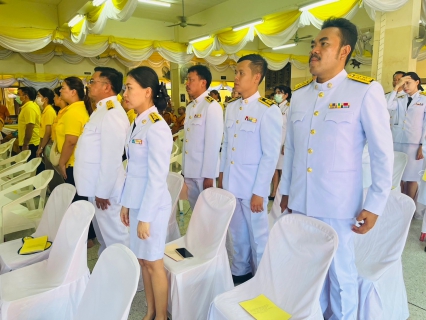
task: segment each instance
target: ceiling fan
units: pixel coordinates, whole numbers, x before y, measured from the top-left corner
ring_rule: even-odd
[[[294,38],[293,38],[289,40],[293,40],[296,44],[299,42],[308,40],[313,37],[311,36],[313,35],[302,36],[304,37],[299,37],[297,31],[296,32]]]
[[[180,27],[184,28],[188,26],[200,27],[205,25],[203,24],[196,24],[188,23],[187,17],[185,16],[184,7],[184,0],[182,0],[182,16],[178,16],[180,22],[179,23],[167,26],[168,27],[180,26]]]

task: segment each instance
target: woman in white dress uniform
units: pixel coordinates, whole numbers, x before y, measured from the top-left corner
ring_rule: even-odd
[[[136,255],[142,268],[142,273],[147,303],[147,313],[143,320],[167,320],[167,305],[168,285],[163,260],[168,222],[171,211],[171,199],[167,185],[167,178],[173,141],[170,129],[158,111],[164,110],[167,104],[168,95],[164,85],[159,83],[157,74],[150,67],[138,67],[129,72],[126,81],[126,88],[123,97],[129,109],[134,109],[138,116],[132,124],[126,138],[126,153],[128,161],[126,178],[121,197],[121,219],[124,225],[130,226],[130,248]]]
[[[279,107],[283,118],[282,133],[281,145],[279,157],[274,175],[272,179],[273,188],[270,197],[269,195],[269,200],[274,200],[275,196],[281,176],[282,168],[283,164],[284,150],[284,145],[286,137],[287,125],[287,116],[290,106],[291,90],[288,86],[280,85],[274,88],[275,96],[274,94],[274,99]]]
[[[426,96],[423,94],[419,76],[413,72],[407,72],[397,83],[393,91],[397,91],[401,86],[406,94],[406,95],[394,100],[388,107],[390,111],[395,110],[394,117],[394,124],[392,127],[392,131],[394,146],[394,150],[408,154],[408,162],[402,177],[402,191],[413,199],[416,194],[418,186],[418,182],[421,178],[419,173],[422,169],[423,162],[422,145],[426,132],[426,113]]]

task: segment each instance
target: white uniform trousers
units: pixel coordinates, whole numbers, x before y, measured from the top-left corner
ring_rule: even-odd
[[[269,235],[269,229],[267,211],[268,197],[264,198],[264,210],[260,213],[252,213],[250,206],[250,199],[236,199],[236,207],[230,223],[229,230],[232,236],[233,248],[234,253],[231,266],[231,273],[235,276],[242,276],[251,273],[254,275],[257,269],[264,252]]]
[[[190,204],[192,210],[194,210],[196,202],[200,194],[204,189],[203,187],[204,179],[205,178],[185,178],[184,181],[187,186],[188,192],[188,200]],[[216,187],[216,179],[213,179],[213,187]]]
[[[314,217],[324,222],[331,226],[337,232],[339,240],[338,247],[329,269],[320,298],[322,309],[325,315],[325,319],[336,320],[357,320],[358,298],[358,283],[357,279],[358,275],[355,263],[354,244],[353,231],[350,229],[355,222],[355,219],[333,219]]]
[[[120,211],[122,206],[119,203],[119,197],[110,198],[109,200],[111,204],[106,210],[102,210],[96,206],[95,198],[89,197],[89,201],[94,205],[95,209],[95,215],[92,221],[100,246],[98,254],[100,256],[104,249],[109,246],[116,243],[120,243],[129,248],[129,233],[128,228],[123,225],[120,218]]]

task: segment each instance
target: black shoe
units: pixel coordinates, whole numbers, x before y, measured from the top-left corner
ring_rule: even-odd
[[[242,276],[238,276],[232,275],[233,280],[234,284],[241,284],[249,280],[253,277],[252,273],[248,273],[248,274]]]
[[[273,201],[275,198],[275,196],[268,196],[268,199]]]

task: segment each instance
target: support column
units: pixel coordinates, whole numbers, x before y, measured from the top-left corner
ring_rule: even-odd
[[[170,64],[171,92],[171,98],[174,104],[175,114],[177,114],[177,109],[182,106],[182,107],[186,107],[186,102],[181,102],[181,97],[182,93],[184,95],[186,99],[189,99],[185,88],[185,84],[181,82],[180,69],[181,65],[174,63],[171,62]]]
[[[392,90],[392,76],[395,71],[416,71],[416,66],[417,60],[412,58],[412,40],[418,35],[419,29],[419,23],[421,8],[421,0],[409,0],[402,8],[397,11],[384,13],[376,12],[376,16],[374,32],[374,39],[372,63],[371,73],[372,77],[382,84],[386,92]]]

